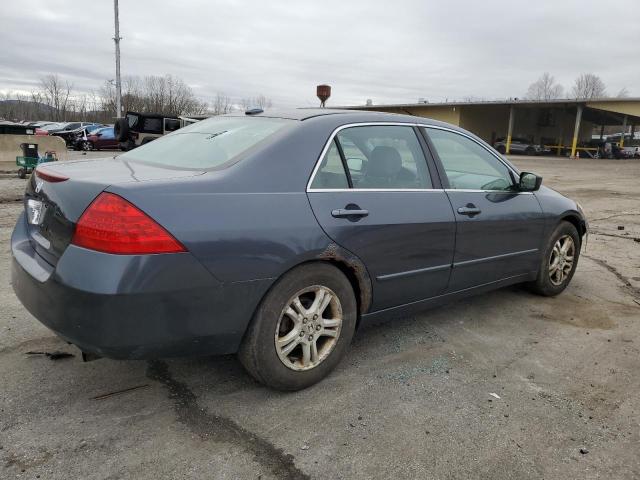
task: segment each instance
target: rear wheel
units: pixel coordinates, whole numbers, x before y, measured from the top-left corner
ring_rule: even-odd
[[[535,149],[532,147],[530,146],[525,149],[525,154],[529,156],[531,156],[535,155]]]
[[[506,147],[504,145],[500,145],[496,147],[496,149],[499,153],[504,155],[506,152]]]
[[[580,252],[581,239],[574,225],[568,222],[563,221],[556,227],[547,244],[546,250],[539,269],[538,275],[536,280],[529,285],[534,292],[544,296],[554,296],[562,292],[569,284],[575,272]]]
[[[25,179],[26,177],[26,170],[23,168],[19,168],[18,171],[18,177],[21,179]]]
[[[239,352],[239,359],[252,376],[266,385],[281,390],[299,390],[314,384],[323,378],[337,365],[348,349],[354,334],[357,316],[357,305],[351,284],[341,271],[329,264],[313,263],[296,268],[279,280],[262,301],[245,336]]]

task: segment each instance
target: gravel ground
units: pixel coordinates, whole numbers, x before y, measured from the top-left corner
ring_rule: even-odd
[[[515,286],[359,332],[347,358],[328,379],[305,391],[287,394],[266,389],[249,379],[232,356],[147,362],[102,360],[82,364],[76,349],[60,341],[21,307],[9,286],[9,236],[21,207],[18,201],[25,181],[0,177],[0,299],[0,478],[86,479],[229,478],[480,478],[495,479],[640,478],[640,371],[638,367],[640,340],[640,161],[571,160],[550,158],[513,158],[518,167],[544,175],[545,183],[583,203],[593,230],[571,286],[557,298],[540,298]],[[72,353],[77,357],[55,361],[25,352],[59,350]]]

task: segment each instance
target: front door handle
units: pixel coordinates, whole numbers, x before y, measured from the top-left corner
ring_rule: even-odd
[[[357,217],[365,217],[369,215],[369,211],[362,209],[334,209],[331,213],[332,216],[336,218]]]
[[[473,205],[474,204],[468,204],[467,206],[463,207],[459,207],[457,210],[458,213],[462,215],[466,215],[471,216],[476,215],[481,213],[481,210]]]

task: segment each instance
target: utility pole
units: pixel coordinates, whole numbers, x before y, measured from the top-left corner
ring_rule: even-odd
[[[120,42],[121,38],[119,34],[119,15],[118,0],[114,0],[115,24],[115,37],[113,38],[115,43],[116,69],[116,86],[115,84],[116,92],[116,119],[122,116],[121,82],[120,67]]]

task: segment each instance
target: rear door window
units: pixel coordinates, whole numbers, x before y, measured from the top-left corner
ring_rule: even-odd
[[[145,117],[143,121],[142,131],[149,133],[163,133],[162,122],[162,118],[150,117]]]
[[[428,189],[433,188],[426,161],[416,134],[411,126],[384,126],[363,126],[346,128],[340,131],[337,136],[338,141],[343,151],[354,189]]]
[[[164,126],[165,132],[169,132],[174,131],[180,128],[180,121],[177,119],[165,118],[164,121]]]
[[[323,158],[311,185],[311,189],[344,189],[349,188],[347,177],[335,138]]]

